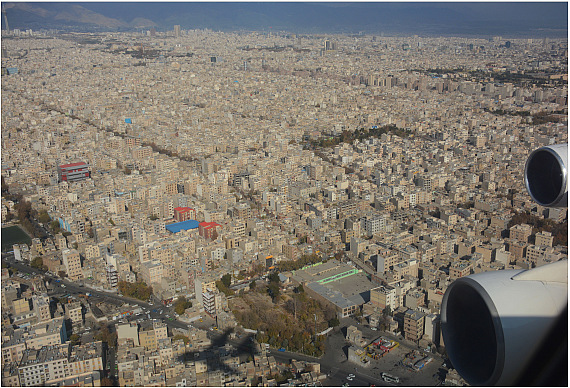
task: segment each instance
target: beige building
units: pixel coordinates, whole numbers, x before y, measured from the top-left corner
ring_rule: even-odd
[[[399,256],[397,251],[384,248],[382,248],[378,251],[377,258],[377,273],[382,274],[387,271],[392,267],[396,265],[400,260]]]
[[[74,346],[69,357],[67,377],[72,377],[96,371],[100,371],[104,369],[103,360],[103,346],[101,341],[97,341],[95,342],[89,343],[79,346]]]
[[[535,235],[535,245],[540,246],[552,247],[553,245],[553,240],[554,238],[550,232],[542,231],[544,232],[540,232]]]
[[[23,356],[18,368],[19,379],[22,387],[46,385],[48,381],[65,378],[67,373],[67,345],[57,347],[47,346],[36,349],[29,349],[24,352]]]
[[[13,300],[13,303],[14,315],[19,315],[30,311],[30,304],[28,299],[26,298],[19,298],[21,299],[17,299]]]
[[[422,336],[424,332],[424,328],[425,314],[418,311],[409,309],[406,312],[404,316],[404,335],[405,339],[413,342],[418,343]]]
[[[65,267],[67,276],[70,280],[75,281],[83,278],[83,275],[80,256],[78,251],[74,249],[66,249],[62,251],[63,263]]]
[[[135,346],[139,346],[138,324],[132,322],[130,323],[117,325],[117,341],[124,339],[131,339]]]
[[[142,346],[147,350],[156,350],[157,348],[157,343],[156,334],[154,329],[150,329],[152,330],[140,331],[139,336],[140,346]]]
[[[468,261],[459,261],[452,264],[449,269],[449,273],[450,279],[455,280],[461,277],[467,276],[471,274],[472,266]]]
[[[148,285],[155,283],[160,283],[163,276],[164,265],[158,261],[148,261],[140,264],[140,274],[143,281]]]
[[[66,331],[63,317],[59,317],[51,320],[51,321],[39,323],[32,328],[34,329],[30,332],[30,336],[26,341],[28,349],[33,348],[38,349],[44,346],[58,345],[64,343],[67,339]]]
[[[82,306],[80,302],[73,302],[71,303],[65,304],[65,311],[67,318],[71,320],[72,324],[74,325],[83,324]]]
[[[49,298],[44,293],[45,297],[36,295],[35,294],[32,298],[34,310],[39,321],[47,321],[51,319],[51,315],[49,302]]]
[[[207,293],[208,289],[212,290],[216,289],[215,280],[205,277],[206,278],[199,277],[197,278],[196,278],[194,283],[196,299],[202,304],[203,304],[203,294]]]
[[[528,238],[532,233],[532,228],[530,225],[526,224],[520,224],[512,226],[509,230],[510,230],[510,237],[511,239],[525,243],[528,242]]]
[[[25,338],[20,335],[10,338],[3,342],[1,347],[2,351],[2,365],[6,365],[9,363],[15,363],[19,362],[22,358],[23,353],[26,349],[26,345]]]
[[[396,290],[394,287],[388,286],[381,286],[370,290],[370,300],[371,304],[381,309],[388,307],[390,307],[393,312],[397,307],[397,301]]]

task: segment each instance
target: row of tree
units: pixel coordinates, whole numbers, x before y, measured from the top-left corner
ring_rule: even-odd
[[[302,255],[298,260],[294,260],[282,261],[278,263],[278,267],[281,272],[292,271],[297,270],[307,265],[315,264],[323,261],[321,257],[314,253],[307,255]]]
[[[310,140],[308,143],[314,147],[331,148],[343,143],[353,144],[357,140],[363,140],[371,137],[375,137],[377,138],[384,134],[389,133],[402,137],[408,137],[411,133],[411,131],[398,128],[395,124],[390,124],[379,127],[374,125],[371,129],[359,128],[352,132],[345,130],[342,132],[340,136],[335,136],[323,137],[317,140]]]
[[[231,280],[231,274],[226,274],[222,276],[220,280],[216,281],[216,284],[217,288],[227,296],[230,296],[235,294],[235,293],[231,288],[230,290]]]
[[[175,312],[180,315],[184,314],[185,310],[188,308],[192,307],[192,302],[188,301],[184,296],[180,296],[177,300],[174,305]]]
[[[512,111],[499,109],[491,110],[489,108],[485,108],[484,110],[493,114],[498,115],[523,116],[521,117],[532,117],[532,124],[537,125],[545,124],[550,122],[557,123],[561,121],[561,117],[556,114],[557,113],[563,114],[563,112],[555,112],[551,113],[543,111],[535,114],[531,116],[531,113],[528,111]]]
[[[43,211],[39,213],[33,208],[31,203],[25,200],[21,194],[14,194],[10,193],[9,187],[6,183],[3,176],[1,178],[1,186],[2,196],[6,199],[14,202],[14,208],[15,214],[8,212],[6,216],[6,220],[9,221],[16,217],[18,218],[20,225],[24,228],[34,237],[42,238],[46,237],[45,233],[39,228],[35,220],[38,219],[43,223],[46,218],[48,223],[50,219],[46,211]]]
[[[528,212],[516,212],[507,226],[509,229],[513,226],[519,224],[529,224],[532,228],[532,233],[535,234],[543,231],[550,232],[554,238],[553,242],[553,246],[559,245],[568,246],[568,222],[558,223],[552,220],[538,217]]]

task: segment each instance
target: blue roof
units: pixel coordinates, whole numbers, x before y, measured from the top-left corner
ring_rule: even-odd
[[[199,227],[199,222],[195,220],[189,220],[185,221],[171,224],[165,226],[166,229],[172,233],[177,233],[183,230],[195,229]]]

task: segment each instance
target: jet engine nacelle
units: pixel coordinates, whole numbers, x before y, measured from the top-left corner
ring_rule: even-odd
[[[556,262],[529,270],[504,270],[487,272],[460,278],[450,285],[442,301],[441,318],[443,339],[451,362],[460,375],[471,385],[514,385],[537,349],[549,334],[551,328],[555,325],[560,314],[567,306],[567,292],[568,268],[567,259]]]
[[[537,149],[530,154],[527,160],[525,168],[524,179],[527,190],[533,200],[539,204],[546,207],[567,207],[568,198],[567,160],[568,144],[558,144]]]

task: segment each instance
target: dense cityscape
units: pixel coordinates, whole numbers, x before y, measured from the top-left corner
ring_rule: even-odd
[[[482,272],[539,267],[568,257],[567,208],[540,207],[526,192],[523,175],[528,154],[539,147],[568,142],[568,39],[491,37],[485,38],[317,34],[281,32],[186,30],[177,25],[166,31],[79,33],[12,29],[2,31],[2,386],[307,386],[467,385],[448,360],[441,330],[440,313],[443,295],[455,279]]]

